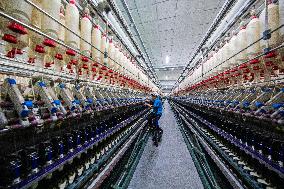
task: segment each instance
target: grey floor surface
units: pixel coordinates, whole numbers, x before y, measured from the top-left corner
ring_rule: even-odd
[[[168,102],[164,102],[164,111],[162,116],[160,120],[160,124],[164,131],[162,141],[159,147],[155,147],[150,138],[147,144],[128,188],[131,189],[202,189],[203,186],[186,145],[179,130],[173,113]]]

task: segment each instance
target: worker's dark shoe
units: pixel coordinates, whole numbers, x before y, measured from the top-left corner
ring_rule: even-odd
[[[154,141],[154,144],[157,148],[158,146],[158,141]]]

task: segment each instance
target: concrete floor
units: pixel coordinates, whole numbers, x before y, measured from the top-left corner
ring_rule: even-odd
[[[152,141],[150,138],[147,144],[142,155],[129,186],[128,189],[202,189],[203,186],[186,145],[179,130],[173,113],[168,102],[164,102],[164,111],[162,116],[160,120],[160,124],[164,131],[162,141],[158,147],[154,146]]]

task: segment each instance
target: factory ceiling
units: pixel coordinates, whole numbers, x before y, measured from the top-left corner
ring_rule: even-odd
[[[148,54],[151,60],[153,68],[156,72],[163,91],[167,91],[170,90],[186,65],[188,64],[190,58],[199,44],[226,0],[116,0],[114,1],[121,13],[132,33],[135,40],[144,54]]]

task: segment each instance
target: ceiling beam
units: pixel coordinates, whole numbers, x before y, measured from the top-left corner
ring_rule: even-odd
[[[171,69],[183,69],[186,67],[183,65],[174,65],[172,66],[168,66],[158,67],[154,67],[155,70]]]
[[[171,88],[162,88],[163,91],[167,91],[170,92],[171,90]]]
[[[161,82],[175,82],[177,80],[173,80],[169,79],[169,80],[166,79],[162,80],[158,80]]]

